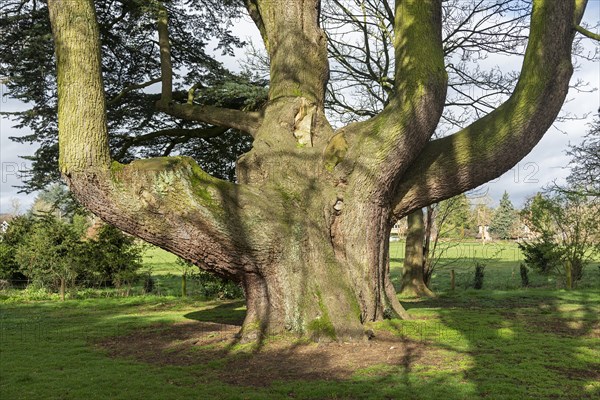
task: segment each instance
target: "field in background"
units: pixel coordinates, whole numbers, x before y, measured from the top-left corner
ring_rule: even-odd
[[[471,288],[473,282],[475,263],[479,262],[486,265],[484,283],[484,289],[506,290],[519,289],[521,285],[519,266],[523,262],[523,257],[516,243],[504,241],[497,241],[484,244],[478,241],[471,242],[443,242],[439,244],[438,250],[441,255],[432,279],[432,289],[436,292],[450,291],[450,270],[455,269],[456,290],[465,290]],[[176,261],[177,257],[161,249],[151,246],[146,252],[144,258],[144,264],[157,279],[159,285],[164,286],[165,293],[176,295],[179,290],[181,270]],[[391,273],[393,282],[399,290],[399,285],[405,248],[405,242],[390,242]],[[553,275],[545,276],[529,270],[530,287],[553,289],[562,287],[562,281]],[[600,264],[596,262],[587,266],[584,273],[584,278],[579,284],[579,288],[600,288]]]

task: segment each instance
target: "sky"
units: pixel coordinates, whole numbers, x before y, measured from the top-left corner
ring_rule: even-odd
[[[483,185],[475,191],[475,197],[486,196],[494,207],[504,192],[508,191],[511,199],[516,207],[521,207],[529,196],[533,195],[554,180],[561,183],[569,173],[568,167],[569,158],[565,153],[569,144],[579,144],[588,129],[588,125],[600,108],[600,91],[596,90],[590,93],[579,93],[570,91],[562,112],[580,115],[589,114],[589,118],[557,123],[547,133],[534,150],[513,168],[495,180]],[[14,212],[16,207],[20,212],[26,211],[34,201],[35,194],[26,195],[18,192],[22,176],[20,172],[29,168],[30,163],[19,157],[33,154],[36,149],[35,145],[18,144],[10,140],[9,136],[21,136],[29,133],[25,130],[18,130],[13,128],[14,123],[3,116],[0,120],[0,214]],[[579,60],[579,67],[573,75],[572,82],[580,79],[590,84],[590,88],[600,88],[600,63]],[[235,33],[260,45],[260,35],[248,17],[235,21]],[[0,85],[0,111],[7,112],[26,109],[26,105],[11,99],[4,85]],[[590,0],[583,20],[595,26],[600,20],[600,0]],[[234,70],[239,69],[239,60],[244,57],[243,50],[236,52],[236,56],[223,59],[225,65]],[[508,60],[499,65],[504,68],[512,68],[515,60]],[[600,45],[586,39],[584,44],[590,49]]]

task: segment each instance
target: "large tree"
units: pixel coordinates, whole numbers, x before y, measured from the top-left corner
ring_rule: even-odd
[[[500,239],[506,240],[513,237],[514,227],[517,220],[517,214],[511,201],[510,200],[508,192],[505,191],[501,199],[500,200],[498,208],[495,210],[490,223],[490,232]]]
[[[49,0],[49,10],[57,56],[60,169],[72,190],[84,205],[110,223],[185,258],[206,269],[242,282],[245,289],[248,311],[243,328],[244,337],[251,339],[262,333],[287,331],[318,336],[362,337],[364,323],[382,318],[388,310],[404,315],[389,279],[388,240],[393,215],[399,216],[470,189],[502,174],[528,153],[552,123],[565,99],[572,70],[571,49],[576,27],[584,12],[586,1],[533,1],[530,36],[518,83],[509,99],[495,110],[453,135],[429,142],[443,111],[447,82],[441,39],[441,1],[397,0],[394,7],[394,48],[396,61],[392,95],[383,111],[370,119],[333,130],[324,114],[325,93],[329,72],[326,36],[319,24],[320,2],[316,0],[277,2],[270,0],[248,0],[244,3],[262,35],[270,60],[270,84],[267,104],[259,111],[244,111],[179,101],[173,96],[168,16],[164,8],[159,14],[158,25],[162,78],[162,96],[156,105],[165,115],[238,129],[254,137],[252,148],[237,161],[238,184],[224,181],[207,174],[189,157],[161,157],[119,164],[110,157],[98,29],[92,0]]]

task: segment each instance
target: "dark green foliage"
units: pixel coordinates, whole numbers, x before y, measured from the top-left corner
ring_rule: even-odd
[[[545,274],[550,274],[560,263],[561,257],[554,242],[548,236],[544,236],[537,240],[530,242],[525,241],[518,244],[523,256],[526,265],[540,273]]]
[[[240,285],[230,280],[219,277],[209,272],[201,270],[191,275],[191,279],[195,280],[200,285],[200,293],[202,297],[209,299],[217,298],[218,299],[237,299],[245,297],[243,291]]]
[[[82,240],[81,227],[66,220],[60,220],[50,213],[40,217],[26,216],[17,217],[12,220],[6,233],[2,234],[0,244],[0,279],[7,279],[19,284],[28,281],[38,286],[56,290],[62,280],[69,285],[91,286],[108,285],[115,286],[130,285],[138,279],[137,271],[141,266],[142,247],[131,237],[111,226],[105,225],[98,232],[97,238],[86,241]]]
[[[525,288],[529,287],[529,282],[528,269],[525,264],[520,264],[520,272],[521,282],[521,286]]]
[[[158,2],[143,0],[115,1],[99,0],[95,2],[101,36],[103,77],[107,100],[111,150],[116,161],[128,162],[136,158],[167,155],[174,152],[194,157],[204,169],[218,177],[233,180],[235,175],[233,165],[238,156],[249,150],[251,139],[232,130],[224,132],[220,137],[202,138],[187,136],[184,131],[178,134],[153,134],[166,129],[211,128],[207,124],[186,122],[155,111],[154,107],[159,95],[155,91],[138,89],[123,93],[124,89],[149,82],[160,77],[159,49],[155,42]],[[24,0],[0,5],[0,76],[9,78],[5,84],[10,97],[28,104],[31,108],[22,112],[10,113],[18,128],[30,129],[32,133],[12,140],[24,143],[37,143],[39,147],[35,154],[27,158],[33,162],[23,189],[27,191],[39,190],[60,179],[58,168],[56,75],[53,44],[46,1]],[[244,44],[230,32],[232,19],[239,15],[241,2],[214,0],[173,0],[161,3],[168,9],[174,74],[174,98],[179,101],[187,100],[187,90],[193,85],[198,85],[195,102],[203,104],[217,104],[224,107],[249,109],[260,107],[266,96],[266,82],[247,74],[237,75],[230,72],[210,55],[206,44],[215,38],[217,48],[225,54],[233,55],[233,49]],[[197,10],[192,17],[189,10]]]
[[[484,265],[480,263],[476,263],[475,269],[475,273],[473,287],[478,290],[483,288],[484,276],[485,265]]]
[[[86,253],[85,256],[85,261],[88,266],[85,270],[84,278],[92,285],[105,284],[113,285],[118,287],[124,285],[130,285],[138,279],[138,271],[141,267],[142,253],[142,247],[136,242],[134,238],[124,233],[118,229],[110,225],[103,225],[99,230],[96,238],[90,240],[84,244]]]
[[[16,259],[16,249],[19,244],[25,241],[33,225],[33,219],[27,216],[18,216],[11,220],[5,233],[0,233],[0,279],[5,279],[15,281],[14,283],[22,283],[27,278],[21,271],[18,263]]]
[[[83,253],[80,241],[70,225],[50,216],[35,221],[28,234],[24,236],[24,240],[17,244],[15,251],[15,260],[18,264],[22,273],[29,279],[50,288],[57,289],[61,281],[73,283],[84,267],[81,257]]]
[[[144,293],[149,294],[154,292],[155,288],[155,281],[151,274],[149,273],[145,275],[144,282],[144,288],[143,286]]]
[[[505,191],[493,216],[490,225],[490,232],[498,238],[504,240],[513,238],[513,232],[515,223],[517,220],[517,215],[507,192]]]

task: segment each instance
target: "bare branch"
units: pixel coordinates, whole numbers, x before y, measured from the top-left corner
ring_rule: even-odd
[[[126,155],[129,148],[142,145],[148,142],[161,137],[168,137],[181,138],[187,140],[191,138],[211,138],[219,136],[223,134],[229,130],[229,128],[217,127],[211,127],[207,128],[188,129],[178,128],[165,129],[142,135],[124,138],[123,144],[116,157],[117,159],[121,159]]]
[[[135,84],[128,86],[122,90],[119,94],[112,99],[108,101],[107,105],[114,105],[118,103],[126,94],[132,91],[142,89],[150,86],[154,84],[162,82],[162,78],[158,78],[154,78],[147,82],[139,84]]]

